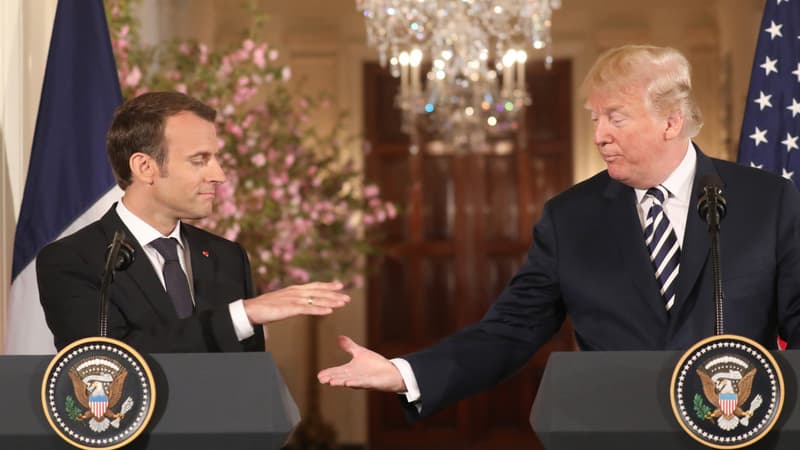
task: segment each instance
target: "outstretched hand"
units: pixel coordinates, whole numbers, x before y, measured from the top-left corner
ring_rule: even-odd
[[[254,324],[265,324],[299,315],[329,315],[337,308],[345,306],[350,300],[349,296],[339,291],[345,286],[340,282],[313,282],[308,284],[292,286],[263,294],[254,298],[244,300],[244,308],[250,322]]]
[[[318,373],[318,379],[321,383],[333,386],[339,386],[399,393],[407,390],[399,370],[387,359],[381,355],[357,344],[347,336],[339,336],[338,343],[341,348],[352,356],[351,361],[343,365],[324,369]]]

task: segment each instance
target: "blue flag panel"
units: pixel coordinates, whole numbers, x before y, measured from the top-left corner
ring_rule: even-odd
[[[113,187],[115,183],[105,152],[105,137],[115,109],[122,99],[102,0],[60,0],[57,6],[23,199],[15,236],[12,281],[31,262],[42,247],[53,240],[96,201]]]

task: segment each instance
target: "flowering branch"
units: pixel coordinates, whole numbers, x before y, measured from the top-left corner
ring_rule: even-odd
[[[239,241],[249,253],[257,285],[266,290],[314,279],[327,280],[338,279],[359,287],[363,282],[362,256],[374,250],[363,236],[364,229],[394,218],[397,213],[394,205],[381,199],[377,185],[362,186],[362,174],[353,160],[342,157],[342,149],[349,141],[342,136],[344,114],[339,114],[330,132],[321,133],[309,119],[312,112],[332,109],[329,101],[296,94],[286,84],[291,78],[291,68],[280,64],[280,52],[250,35],[234,48],[214,50],[202,42],[183,41],[148,47],[141,44],[132,9],[136,0],[106,0],[112,42],[124,97],[128,98],[152,90],[174,90],[198,97],[218,110],[217,124],[221,161],[229,179],[218,187],[216,212],[198,224],[230,239]]]

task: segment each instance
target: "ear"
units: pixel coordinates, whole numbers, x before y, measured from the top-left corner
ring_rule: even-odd
[[[685,122],[683,112],[679,110],[676,110],[668,115],[666,119],[664,133],[664,139],[668,141],[677,138],[681,136],[682,134]]]
[[[143,184],[152,185],[156,177],[158,177],[160,173],[159,167],[154,159],[150,156],[144,153],[136,152],[129,159],[129,164],[131,171],[132,181],[137,181]]]

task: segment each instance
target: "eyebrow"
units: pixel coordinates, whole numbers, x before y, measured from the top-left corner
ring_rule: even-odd
[[[207,157],[215,155],[215,152],[204,150],[202,150],[189,155],[188,155],[187,159],[193,159],[199,157]]]
[[[624,105],[616,105],[604,109],[601,111],[596,113],[595,111],[589,110],[591,114],[596,114],[611,115],[617,113],[617,114],[630,115],[624,111]]]
[[[610,106],[603,109],[603,112],[611,113],[625,108],[626,105],[621,103],[617,103],[619,104],[614,104]],[[584,108],[590,111],[592,111],[591,105],[587,101],[584,105]]]

